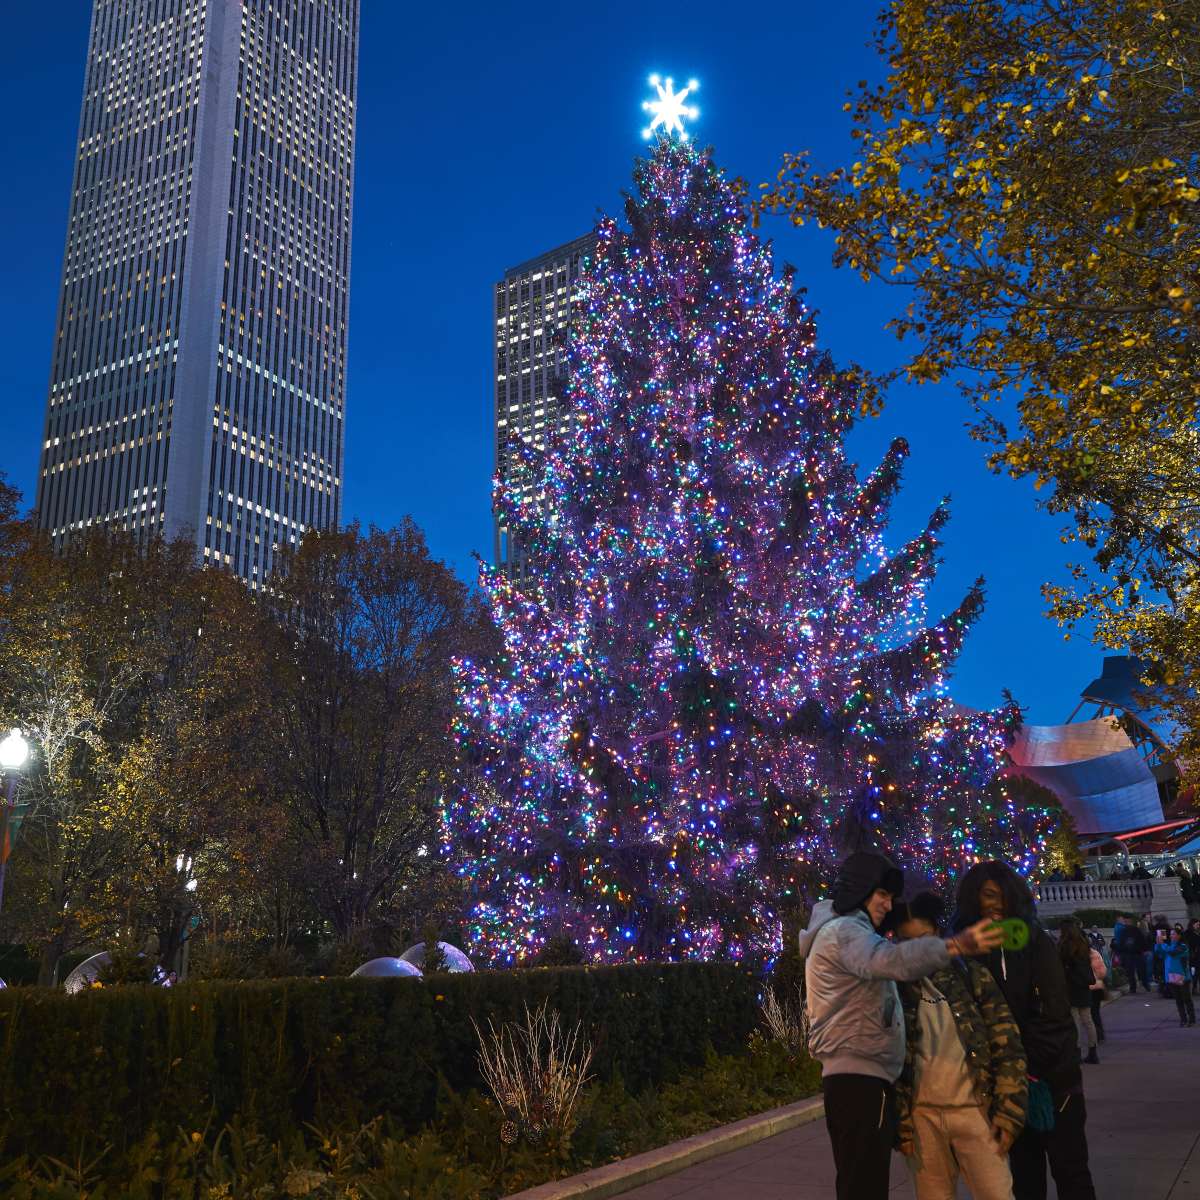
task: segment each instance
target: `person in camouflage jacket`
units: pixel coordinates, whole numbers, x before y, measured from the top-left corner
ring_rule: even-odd
[[[1028,1089],[1026,1060],[1017,1024],[989,970],[970,960],[955,960],[918,983],[900,985],[907,1035],[904,1067],[896,1085],[897,1143],[912,1169],[918,1200],[954,1196],[960,1171],[975,1200],[1011,1200],[1012,1183],[1007,1161],[1008,1149],[1024,1127]],[[893,927],[903,939],[936,935],[942,918],[942,901],[930,892],[895,907]],[[923,1045],[923,1037],[936,1041],[938,1045]]]

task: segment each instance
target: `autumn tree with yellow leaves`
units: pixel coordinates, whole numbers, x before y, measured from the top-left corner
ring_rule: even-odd
[[[199,900],[214,906],[245,887],[278,822],[272,820],[259,784],[262,673],[254,668],[263,644],[263,618],[238,579],[197,567],[191,542],[138,541],[128,536],[94,534],[56,553],[29,523],[9,521],[0,594],[0,717],[23,728],[34,750],[20,783],[24,812],[3,913],[4,940],[21,940],[39,950],[41,982],[51,982],[59,958],[79,946],[104,944],[119,935],[132,944],[156,945],[161,961],[171,964]]]
[[[18,516],[19,499],[0,477],[0,726],[20,725],[34,749],[20,782],[23,817],[0,919],[0,943],[22,942],[37,951],[40,982],[51,983],[64,954],[121,944],[170,970],[191,931],[225,934],[240,945],[283,946],[296,935],[350,939],[371,932],[409,930],[450,907],[451,877],[440,854],[439,800],[452,765],[450,660],[488,636],[480,605],[447,568],[431,559],[417,527],[309,534],[265,592],[255,595],[233,574],[197,564],[193,544],[98,532],[55,550],[33,523]]]
[[[208,918],[244,916],[265,891],[261,873],[286,835],[286,816],[269,794],[264,751],[269,723],[268,621],[243,583],[227,572],[197,568],[191,544],[186,545],[187,562],[158,596],[145,627],[148,669],[138,688],[134,728],[113,771],[114,793],[133,853],[112,885],[119,911],[138,914],[142,932],[155,935],[159,961],[173,967],[203,904]]]
[[[862,85],[850,105],[859,161],[833,170],[815,171],[804,153],[787,155],[776,184],[765,185],[759,211],[785,212],[796,224],[812,219],[836,232],[835,263],[910,291],[908,304],[890,326],[912,349],[901,371],[867,378],[869,405],[895,375],[928,384],[952,378],[976,410],[975,434],[988,446],[992,466],[1045,488],[1044,506],[1065,516],[1064,541],[1082,544],[1092,561],[1072,567],[1072,585],[1046,588],[1054,615],[1067,624],[1090,616],[1105,645],[1132,648],[1152,663],[1153,683],[1181,719],[1189,749],[1200,747],[1200,709],[1193,688],[1200,668],[1200,372],[1197,301],[1200,290],[1200,9],[1193,0],[894,0],[878,19],[877,46],[887,74],[882,83]]]
[[[55,556],[36,532],[28,527],[4,562],[5,586],[0,593],[0,701],[4,723],[21,726],[35,749],[19,784],[25,809],[18,847],[10,862],[4,921],[6,940],[22,939],[40,949],[42,982],[50,982],[56,962],[65,952],[110,932],[114,926],[113,885],[126,866],[128,841],[113,775],[122,747],[131,735],[134,697],[147,669],[142,617],[149,595],[142,561],[133,543],[90,538],[67,556]]]

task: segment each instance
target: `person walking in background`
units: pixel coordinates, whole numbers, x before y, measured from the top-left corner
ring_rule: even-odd
[[[1178,871],[1181,893],[1184,903],[1190,914],[1197,898],[1195,891],[1195,881],[1192,875],[1182,863]]]
[[[1138,923],[1139,943],[1141,947],[1139,974],[1143,988],[1147,991],[1151,991],[1151,981],[1153,977],[1154,951],[1154,938],[1148,918],[1142,918]]]
[[[1171,998],[1171,993],[1165,976],[1165,960],[1158,950],[1168,943],[1168,930],[1164,928],[1154,928],[1154,941],[1150,952],[1152,960],[1151,969],[1158,992],[1161,998]]]
[[[1191,990],[1189,949],[1183,939],[1181,931],[1172,929],[1168,941],[1160,941],[1155,948],[1156,957],[1161,961],[1165,982],[1176,1002],[1181,1027],[1195,1025],[1195,1013]]]
[[[992,922],[979,921],[949,939],[924,938],[896,945],[884,939],[878,932],[903,887],[902,873],[882,854],[856,851],[841,864],[829,899],[815,906],[808,929],[799,936],[799,953],[805,958],[806,1010],[809,1023],[809,1051],[821,1064],[826,1119],[837,1175],[837,1200],[887,1200],[890,1159],[895,1138],[893,1085],[905,1060],[905,1025],[896,981],[915,981],[948,965],[956,957],[988,953],[1000,944],[1001,932]]]
[[[1073,920],[1065,920],[1060,927],[1058,949],[1065,973],[1069,1003],[1078,1034],[1080,1054],[1084,1063],[1099,1064],[1097,1049],[1098,1036],[1092,1015],[1092,987],[1095,982],[1091,961],[1092,951],[1078,923]]]
[[[1181,888],[1184,892],[1184,899],[1190,919],[1200,919],[1200,871],[1194,871],[1188,877],[1190,885],[1190,899],[1186,889]]]
[[[1146,953],[1148,948],[1147,935],[1138,919],[1130,917],[1121,921],[1119,934],[1114,934],[1119,950],[1121,966],[1128,976],[1131,995],[1137,993],[1139,979],[1144,990],[1149,990],[1149,968]]]
[[[1191,921],[1187,930],[1184,934],[1183,939],[1189,950],[1189,958],[1192,975],[1191,984],[1193,994],[1200,993],[1200,918],[1196,918]]]
[[[1026,1055],[1030,1086],[1029,1111],[1025,1128],[1014,1144],[1009,1156],[1016,1200],[1047,1200],[1047,1163],[1055,1182],[1059,1200],[1097,1200],[1088,1164],[1085,1103],[1076,1037],[1063,968],[1055,944],[1036,921],[1033,897],[1025,881],[1007,864],[993,861],[973,865],[960,882],[953,928],[971,927],[981,918],[999,920],[1015,916],[1029,924],[1029,942],[1020,950],[991,949],[985,961],[1016,1020]]]
[[[1113,950],[1114,958],[1128,977],[1130,995],[1136,994],[1141,967],[1140,939],[1136,921],[1118,915],[1115,922],[1113,940]]]
[[[961,1173],[974,1200],[1012,1200],[1012,1177],[1006,1156],[1024,1125],[1027,1094],[1026,1062],[1016,1023],[989,971],[976,961],[959,959],[918,982],[900,984],[906,1031],[905,1066],[896,1085],[898,1144],[912,1171],[917,1200],[951,1200]],[[939,938],[944,909],[943,900],[929,891],[893,908],[892,925],[900,941]]]
[[[1108,964],[1102,951],[1093,944],[1090,949],[1090,963],[1094,980],[1090,990],[1090,1000],[1091,1014],[1098,1041],[1105,1042],[1105,1035],[1102,1016],[1102,1007],[1107,995],[1106,984],[1108,973]]]

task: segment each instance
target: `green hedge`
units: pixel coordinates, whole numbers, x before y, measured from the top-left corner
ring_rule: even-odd
[[[31,985],[37,982],[39,963],[30,955],[26,945],[0,943],[0,977],[8,986],[23,985]]]
[[[756,1017],[756,980],[730,963],[556,969],[433,976],[423,980],[335,979],[197,983],[169,989],[124,986],[72,996],[45,988],[0,991],[0,1155],[51,1155],[71,1161],[109,1145],[118,1155],[153,1131],[173,1139],[179,1130],[202,1132],[236,1119],[251,1125],[268,1138],[281,1138],[305,1122],[343,1126],[384,1114],[411,1128],[432,1118],[440,1075],[455,1092],[479,1086],[476,1036],[471,1024],[514,1020],[546,998],[570,1024],[580,1019],[596,1045],[593,1073],[602,1080],[619,1076],[633,1088],[670,1079],[681,1069],[703,1061],[707,1047],[732,1054],[744,1050]]]
[[[1084,908],[1071,914],[1049,918],[1043,922],[1047,928],[1053,930],[1059,929],[1065,920],[1076,920],[1086,930],[1094,927],[1102,929],[1113,928],[1117,917],[1137,920],[1141,917],[1123,910],[1108,908]]]

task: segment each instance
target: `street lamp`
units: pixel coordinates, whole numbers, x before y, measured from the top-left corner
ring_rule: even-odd
[[[0,806],[0,907],[2,907],[6,868],[10,850],[9,817],[15,805],[16,774],[25,766],[30,756],[29,745],[19,729],[13,728],[0,743],[0,768],[7,776],[4,802]]]
[[[7,772],[21,769],[27,761],[29,756],[29,745],[19,729],[13,728],[5,738],[0,741],[0,767]]]

